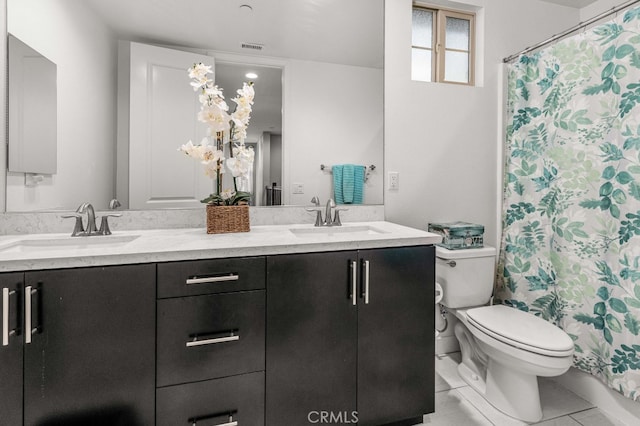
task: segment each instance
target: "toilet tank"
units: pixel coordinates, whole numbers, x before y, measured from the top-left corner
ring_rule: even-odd
[[[440,284],[443,290],[441,304],[450,308],[461,308],[485,305],[489,302],[493,291],[495,272],[495,258],[496,252],[495,248],[486,246],[482,248],[455,250],[451,250],[436,246],[436,282]]]

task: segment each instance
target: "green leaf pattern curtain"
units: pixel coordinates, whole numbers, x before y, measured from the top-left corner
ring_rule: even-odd
[[[628,10],[613,20],[564,40],[534,54],[520,57],[517,62],[508,66],[507,117],[507,138],[502,237],[496,293],[497,301],[542,317],[564,329],[575,342],[575,367],[598,377],[615,390],[634,400],[640,399],[640,8]]]

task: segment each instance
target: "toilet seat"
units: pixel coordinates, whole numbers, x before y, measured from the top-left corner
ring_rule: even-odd
[[[564,357],[571,356],[574,351],[573,341],[565,332],[552,324],[531,314],[503,305],[495,305],[468,309],[466,313],[469,326],[508,345],[534,353],[554,357]]]

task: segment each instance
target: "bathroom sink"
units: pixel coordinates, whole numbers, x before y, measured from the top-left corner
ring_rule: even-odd
[[[360,236],[375,235],[387,233],[386,231],[367,225],[360,225],[348,226],[342,225],[344,226],[326,227],[317,227],[313,226],[297,228],[290,228],[291,232],[298,237],[325,236],[351,236],[355,237]]]
[[[78,250],[104,248],[116,248],[121,247],[137,239],[139,235],[112,235],[108,236],[72,237],[47,238],[37,239],[25,239],[19,240],[0,246],[0,253],[16,253],[63,250]]]

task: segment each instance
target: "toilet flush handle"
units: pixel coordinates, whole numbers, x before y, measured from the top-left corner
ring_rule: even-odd
[[[453,260],[450,260],[445,263],[451,267],[456,267],[457,263]]]

